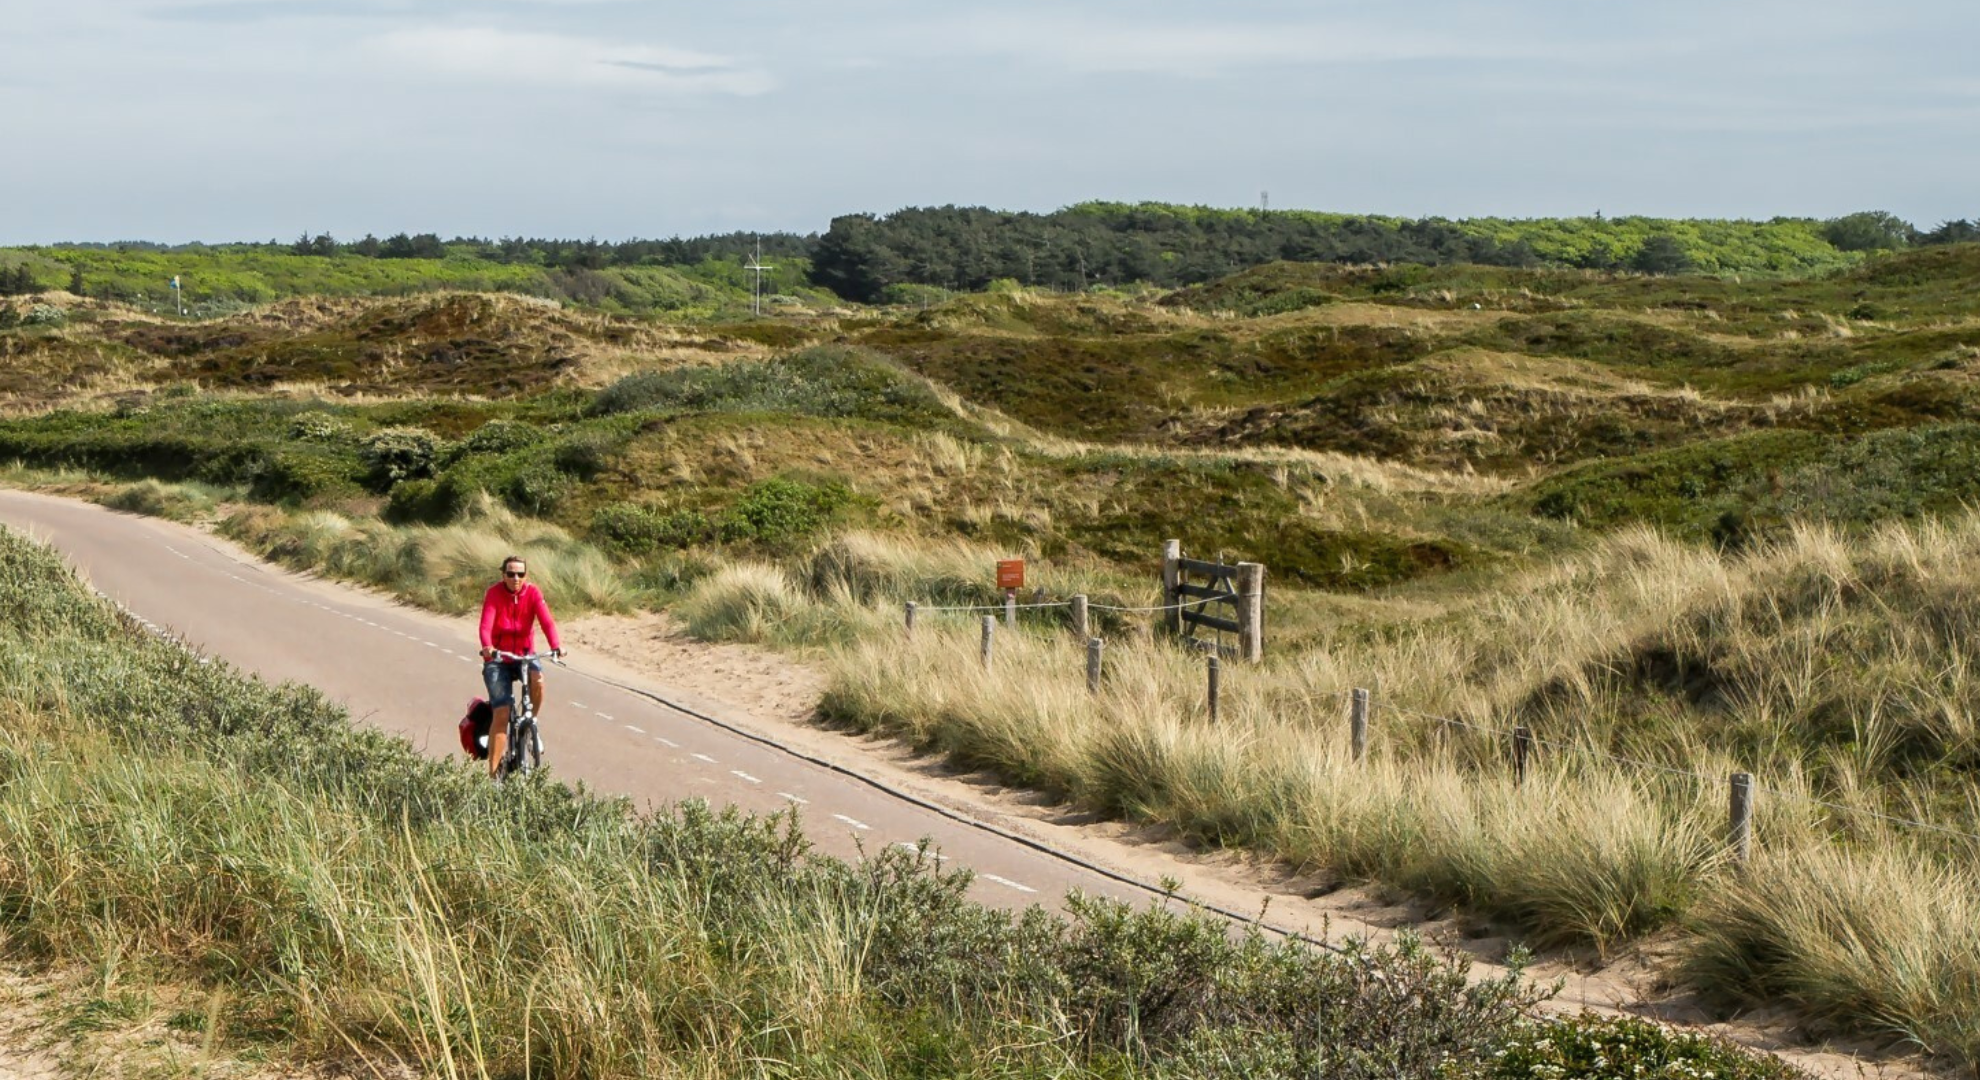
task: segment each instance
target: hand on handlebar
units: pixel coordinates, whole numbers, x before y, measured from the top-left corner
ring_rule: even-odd
[[[480,651],[484,661],[528,662],[543,659],[548,659],[558,663],[562,662],[568,651],[561,649],[554,649],[541,653],[516,654],[491,647],[485,647]]]

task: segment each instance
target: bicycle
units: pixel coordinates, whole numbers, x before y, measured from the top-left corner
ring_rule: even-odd
[[[507,743],[503,759],[499,762],[494,775],[498,782],[518,773],[528,774],[541,766],[544,748],[529,683],[530,663],[547,660],[562,666],[559,652],[516,654],[497,649],[491,651],[496,662],[515,663],[522,677],[517,680],[518,691],[512,691],[507,730]]]

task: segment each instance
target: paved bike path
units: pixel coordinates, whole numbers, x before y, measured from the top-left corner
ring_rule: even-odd
[[[346,706],[356,720],[405,736],[426,754],[459,757],[455,724],[469,698],[481,693],[475,623],[403,606],[369,591],[259,563],[230,543],[185,525],[34,493],[0,490],[0,522],[59,549],[93,586],[156,628],[266,680],[305,682]],[[552,668],[543,724],[547,759],[556,775],[651,806],[697,797],[759,813],[798,807],[808,835],[821,850],[843,857],[929,840],[945,863],[973,869],[975,899],[1006,908],[1059,900],[1071,889],[1144,903],[1156,895],[1152,887],[1087,855],[1074,859],[1039,850],[1045,844],[983,814],[888,783],[865,779],[857,754],[832,754],[782,739],[731,706],[659,686],[598,659],[579,655],[564,669]]]

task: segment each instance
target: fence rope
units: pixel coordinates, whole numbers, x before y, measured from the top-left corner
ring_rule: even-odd
[[[1148,607],[1126,607],[1088,602],[1089,611],[1104,611],[1127,614],[1142,614],[1191,608],[1206,604],[1230,602],[1228,597],[1212,597],[1179,602],[1174,604]],[[973,612],[1002,612],[1008,609],[1005,604],[986,605],[940,605],[930,606],[916,603],[916,613]],[[1013,606],[1018,610],[1039,610],[1072,607],[1071,600],[1036,603],[1020,603]]]

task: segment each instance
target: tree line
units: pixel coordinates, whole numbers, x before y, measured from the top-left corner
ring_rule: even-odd
[[[1392,218],[1291,211],[1225,210],[1157,204],[1090,203],[1043,215],[953,207],[907,209],[885,216],[858,214],[837,217],[812,251],[812,281],[850,299],[871,302],[902,296],[903,287],[928,286],[971,292],[1000,279],[1061,290],[1138,282],[1174,288],[1214,280],[1247,267],[1275,261],[1354,263],[1476,264],[1519,267],[1545,265],[1663,274],[1693,271],[1699,223],[1594,218],[1527,223],[1533,243],[1502,221]],[[1980,226],[1960,219],[1923,232],[1891,214],[1876,210],[1820,222],[1791,218],[1749,225],[1754,232],[1777,232],[1785,249],[1803,238],[1832,254],[1980,239]],[[1594,238],[1571,255],[1538,246],[1540,237],[1568,226]]]
[[[784,232],[762,234],[734,232],[687,238],[635,239],[619,242],[541,238],[506,237],[492,240],[478,237],[458,237],[444,241],[435,233],[410,234],[400,233],[382,239],[370,234],[356,241],[341,242],[328,233],[304,234],[286,247],[290,253],[308,256],[352,255],[384,259],[441,259],[454,255],[509,265],[537,266],[547,269],[592,270],[643,265],[696,266],[708,261],[741,261],[761,251],[763,258],[806,256],[818,237]]]
[[[1552,265],[1661,274],[1761,267],[1753,258],[1725,260],[1708,232],[1729,226],[1779,236],[1786,263],[1765,269],[1808,272],[1824,266],[1807,249],[1836,254],[1980,240],[1980,220],[1955,219],[1924,231],[1885,211],[1866,211],[1823,221],[1792,219],[1744,223],[1589,218],[1524,221],[1411,219],[1298,211],[1237,210],[1157,204],[1086,203],[1045,214],[950,206],[837,216],[824,234],[745,232],[613,242],[594,239],[442,237],[431,232],[340,241],[327,233],[304,234],[292,242],[227,246],[308,256],[354,256],[373,259],[473,259],[511,266],[537,267],[566,277],[636,266],[701,267],[741,264],[760,252],[764,262],[806,260],[810,283],[854,301],[875,302],[902,298],[917,289],[980,290],[998,279],[1062,290],[1135,283],[1171,288],[1206,282],[1267,262],[1475,264],[1518,267]],[[33,291],[23,266],[0,276],[0,295]],[[70,246],[173,250],[154,243],[122,242]]]
[[[953,207],[906,209],[884,217],[862,214],[837,217],[812,253],[813,281],[851,299],[874,302],[898,285],[922,285],[974,292],[999,279],[1070,291],[1098,284],[1145,282],[1168,288],[1207,281],[1271,261],[1467,263],[1523,267],[1540,261],[1530,246],[1477,236],[1444,219],[1408,220],[1279,212],[1221,211],[1165,206],[1089,204],[1045,215]]]

